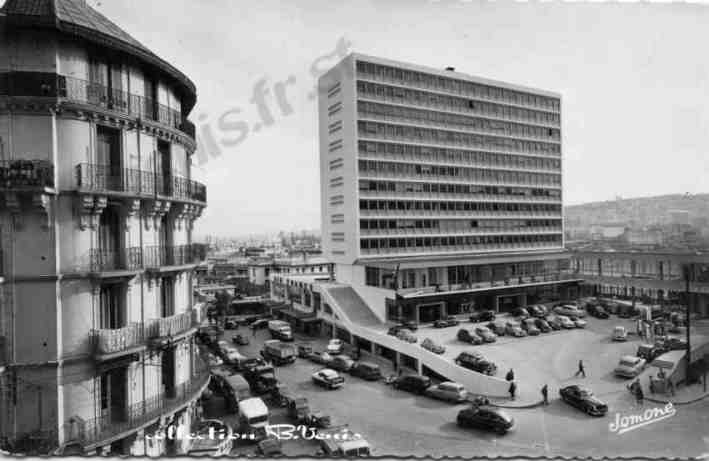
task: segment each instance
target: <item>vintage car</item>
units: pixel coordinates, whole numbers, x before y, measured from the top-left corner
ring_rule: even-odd
[[[426,338],[421,342],[420,346],[425,349],[436,354],[441,354],[445,353],[445,347],[435,342],[431,338]]]
[[[506,324],[506,334],[510,336],[519,337],[524,337],[528,334],[524,331],[519,323],[514,321],[508,321]]]
[[[475,333],[482,338],[485,343],[489,343],[496,342],[498,336],[490,330],[490,329],[482,325],[475,328]]]
[[[522,327],[526,332],[528,335],[533,336],[539,335],[541,333],[540,329],[536,326],[536,320],[538,320],[539,319],[531,318],[526,318],[522,323]]]
[[[461,341],[470,343],[476,345],[482,344],[484,339],[471,330],[463,328],[458,331],[457,335],[457,339]]]
[[[490,322],[486,325],[492,332],[498,336],[504,336],[506,331],[506,323],[502,320],[496,320],[491,322]]]
[[[328,367],[337,371],[345,372],[349,372],[356,362],[350,357],[346,355],[339,355],[335,356],[329,364]]]
[[[318,364],[327,365],[332,362],[333,358],[328,352],[313,351],[309,354],[307,358],[313,362]]]
[[[602,401],[595,397],[589,389],[576,385],[571,385],[560,389],[559,393],[562,400],[568,404],[577,408],[592,416],[603,416],[607,413],[608,409],[607,405]]]
[[[584,320],[578,317],[574,316],[569,316],[569,320],[571,320],[574,324],[576,328],[585,328],[587,324],[588,323]]]
[[[535,323],[536,327],[543,333],[551,332],[552,328],[546,320],[542,318],[536,318]]]
[[[625,355],[621,357],[619,362],[614,371],[614,375],[627,378],[633,378],[638,376],[644,369],[646,365],[646,360],[636,356]]]
[[[461,352],[454,361],[458,365],[471,370],[492,376],[496,374],[497,368],[495,364],[485,359],[482,355],[477,352]]]
[[[558,306],[553,309],[553,312],[559,315],[566,316],[574,316],[580,318],[585,318],[586,312],[576,306],[569,304],[563,304],[565,305]]]
[[[628,336],[626,328],[623,326],[615,326],[612,333],[612,340],[615,341],[627,341],[627,336]]]
[[[419,340],[417,338],[410,330],[406,329],[403,329],[398,332],[397,337],[398,339],[411,343],[415,343]]]
[[[568,317],[564,315],[557,315],[557,318],[563,328],[568,329],[573,329],[577,327],[577,325]]]
[[[368,362],[356,362],[350,370],[350,375],[358,377],[367,380],[375,381],[381,379],[382,376],[380,367],[376,364]]]
[[[236,335],[232,337],[232,342],[237,345],[249,345],[250,342],[248,338],[249,337],[239,334]]]
[[[481,311],[477,311],[472,313],[469,318],[469,322],[485,322],[494,321],[496,316],[494,311],[490,310],[485,310]]]
[[[488,406],[478,406],[474,405],[469,408],[464,409],[459,412],[457,416],[457,425],[461,427],[482,429],[495,432],[501,435],[506,433],[514,427],[514,420],[507,413],[500,409]]]
[[[564,328],[558,316],[554,315],[548,315],[545,319],[551,328],[556,331],[556,330],[560,330]]]
[[[312,374],[312,379],[314,383],[320,386],[330,389],[335,389],[339,388],[343,386],[345,381],[343,377],[336,371],[331,369],[326,368],[318,371]]]
[[[460,403],[466,401],[468,396],[468,392],[463,385],[453,382],[448,381],[428,387],[424,393],[428,396],[437,399],[456,403]]]
[[[595,304],[586,304],[586,310],[588,314],[596,318],[603,319],[609,319],[609,314],[601,305]]]
[[[399,376],[391,383],[395,389],[403,390],[414,393],[423,394],[431,385],[431,379],[428,377],[420,375],[411,374]]]
[[[306,358],[310,355],[309,354],[313,352],[313,348],[312,343],[306,342],[304,343],[299,343],[297,346],[297,353],[298,357],[302,358]]]

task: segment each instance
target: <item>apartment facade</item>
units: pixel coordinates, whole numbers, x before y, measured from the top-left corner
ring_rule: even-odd
[[[192,280],[195,267],[204,256],[202,247],[192,244],[192,227],[206,205],[206,187],[191,178],[190,158],[195,149],[194,126],[186,119],[196,100],[196,86],[183,74],[81,0],[7,0],[0,14],[0,200],[0,237],[4,285],[2,336],[6,363],[1,379],[0,430],[4,448],[14,452],[68,452],[145,455],[177,453],[186,448],[154,437],[175,426],[188,430],[195,418],[196,402],[210,377],[197,353],[194,338],[198,316],[193,307]]]
[[[352,53],[319,79],[319,107],[322,237],[325,256],[335,264],[336,281],[351,285],[381,319],[412,318],[424,321],[478,307],[505,309],[537,299],[559,296],[558,288],[567,284],[561,275],[568,267],[563,237],[561,98],[559,94],[465,75],[450,68],[441,70]]]

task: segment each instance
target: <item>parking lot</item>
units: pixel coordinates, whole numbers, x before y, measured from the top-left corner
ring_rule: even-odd
[[[696,456],[709,451],[706,429],[709,425],[709,405],[706,401],[680,408],[672,418],[620,435],[610,432],[609,427],[616,414],[629,415],[640,411],[625,388],[626,381],[614,377],[611,372],[621,354],[634,353],[638,341],[631,338],[627,343],[612,343],[609,332],[617,323],[632,327],[633,323],[613,317],[609,320],[590,319],[586,330],[570,330],[524,338],[504,338],[492,345],[469,346],[452,339],[459,328],[433,329],[425,326],[418,331],[418,338],[436,335],[449,348],[447,355],[456,354],[456,350],[477,349],[496,362],[502,376],[512,366],[523,392],[536,393],[543,382],[550,384],[550,406],[519,410],[506,410],[516,421],[516,429],[504,436],[458,428],[455,423],[456,414],[465,405],[454,405],[392,389],[381,382],[370,382],[347,376],[343,389],[330,391],[314,386],[310,374],[322,367],[303,359],[276,369],[277,378],[295,392],[307,398],[312,408],[320,410],[331,416],[334,424],[347,424],[372,444],[374,455],[397,455],[468,456],[475,454],[506,455],[521,454],[530,455],[557,454],[571,456],[597,456],[625,454],[631,456]],[[607,417],[592,418],[558,400],[558,386],[579,382],[588,386],[610,406]],[[311,441],[288,441],[283,444],[285,454],[314,454],[318,447]],[[246,355],[257,356],[264,340],[269,339],[268,331],[258,331],[251,344],[239,347]],[[587,379],[573,377],[579,357],[587,362]],[[672,430],[684,432],[681,443],[670,445],[665,434]],[[253,453],[253,448],[235,447],[234,454]],[[324,349],[326,339],[312,339],[318,348]],[[282,409],[276,409],[275,422],[283,421]],[[227,339],[237,332],[226,331]]]
[[[497,376],[504,377],[508,370],[513,369],[518,385],[519,400],[530,402],[540,400],[540,388],[546,383],[551,390],[570,384],[577,369],[579,360],[583,360],[587,376],[583,382],[599,394],[613,393],[623,386],[624,381],[614,377],[612,372],[620,357],[626,354],[634,355],[641,341],[636,335],[630,334],[627,342],[615,342],[611,340],[611,333],[614,326],[624,326],[630,333],[635,331],[635,321],[613,317],[609,319],[590,318],[586,316],[587,325],[584,329],[562,330],[519,338],[508,336],[498,337],[496,342],[474,346],[457,340],[456,333],[461,328],[472,328],[488,322],[478,323],[462,322],[458,327],[438,328],[423,326],[416,332],[419,342],[428,337],[445,346],[447,351],[442,355],[452,361],[462,351],[477,351],[497,365],[498,371]],[[507,319],[503,315],[500,319]]]

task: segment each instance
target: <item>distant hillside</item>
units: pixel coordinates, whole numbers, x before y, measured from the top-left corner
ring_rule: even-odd
[[[601,202],[595,202],[565,207],[566,226],[582,226],[605,223],[620,222],[636,226],[659,225],[671,223],[671,211],[682,210],[688,212],[690,222],[709,218],[709,194],[696,194],[692,195],[675,194],[661,196],[613,200]]]

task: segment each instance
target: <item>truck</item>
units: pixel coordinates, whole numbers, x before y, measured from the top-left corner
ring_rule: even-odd
[[[238,403],[239,423],[239,428],[242,435],[246,435],[249,439],[259,441],[266,438],[266,428],[269,424],[269,412],[267,407],[261,398],[256,397],[243,400]],[[253,439],[251,437],[253,434]]]
[[[321,443],[321,450],[326,457],[366,457],[371,455],[371,451],[370,444],[358,434],[349,429],[350,428],[346,425],[317,430],[317,437]]]
[[[250,387],[252,392],[258,395],[269,393],[277,389],[278,384],[273,367],[268,365],[255,365],[255,366],[244,369],[243,375]]]
[[[264,343],[264,348],[262,352],[263,358],[270,361],[277,365],[282,365],[292,363],[296,360],[296,351],[293,345],[284,343],[279,340],[269,340]]]
[[[287,322],[280,320],[272,320],[268,322],[268,329],[270,333],[272,338],[284,341],[293,341],[293,336],[290,324]]]

